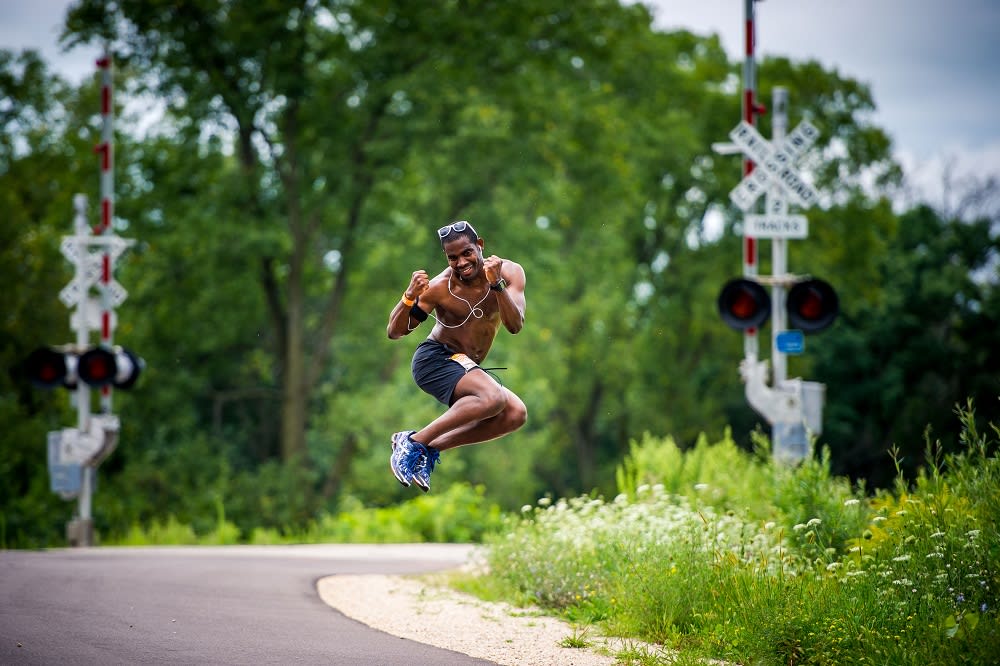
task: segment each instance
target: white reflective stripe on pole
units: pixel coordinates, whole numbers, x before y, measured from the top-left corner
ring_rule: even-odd
[[[786,289],[780,278],[787,274],[787,238],[777,237],[771,239],[772,251],[772,275],[777,278],[772,286],[772,317],[771,321],[772,345],[771,355],[773,372],[773,386],[778,388],[787,376],[787,356],[778,350],[777,336],[786,329]],[[787,128],[788,90],[781,87],[774,87],[772,94],[772,146],[779,151],[785,139]],[[772,187],[766,194],[765,206],[767,215],[780,216],[786,215],[788,211],[788,200]]]
[[[79,378],[78,369],[76,374],[76,403],[78,418],[78,433],[85,433],[89,431],[90,419],[90,405],[91,399],[89,386]],[[76,342],[78,351],[85,350],[89,343],[88,313],[89,301],[85,293],[76,303]],[[87,466],[81,468],[81,486],[78,498],[78,517],[82,520],[91,520],[91,478],[87,471]],[[78,194],[73,197],[76,213],[74,228],[79,238],[91,231],[86,219],[87,199],[84,194]],[[75,256],[76,277],[82,279],[86,272],[90,254],[85,246],[81,243]]]
[[[745,59],[743,70],[743,89],[742,108],[743,120],[752,125],[754,125],[756,105],[755,97],[756,80],[754,54],[755,44],[754,7],[755,0],[744,0]],[[758,275],[758,253],[756,239],[744,233],[743,246],[743,275],[752,277]],[[756,329],[750,329],[744,332],[744,348],[745,358],[750,361],[756,361],[759,354],[759,343]],[[754,163],[746,157],[743,163],[743,177],[749,175],[754,170]]]

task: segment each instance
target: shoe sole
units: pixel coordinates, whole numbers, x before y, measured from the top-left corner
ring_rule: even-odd
[[[393,475],[401,485],[405,487],[409,487],[410,482],[405,479],[405,477],[401,477],[399,471],[398,473],[396,469],[393,464],[392,455],[389,462],[390,468]],[[394,441],[392,444],[392,450],[394,454],[396,448],[396,444]]]

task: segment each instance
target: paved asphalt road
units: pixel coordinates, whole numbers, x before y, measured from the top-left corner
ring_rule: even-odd
[[[374,546],[342,545],[256,547],[252,546],[174,548],[101,548],[43,551],[0,551],[0,664],[112,665],[117,664],[210,664],[215,665],[298,664],[486,666],[492,662],[394,637],[351,620],[319,600],[316,580],[335,574],[407,574],[451,568],[466,561],[468,547],[442,544]]]

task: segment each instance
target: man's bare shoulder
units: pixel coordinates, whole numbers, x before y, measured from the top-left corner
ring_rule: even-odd
[[[525,280],[525,272],[523,266],[517,262],[505,258],[501,258],[503,262],[501,270],[501,274],[506,278],[508,282],[515,281],[521,285]]]
[[[508,267],[514,270],[519,271],[523,273],[524,270],[522,265],[515,261],[510,259],[501,257],[503,264],[504,268]]]

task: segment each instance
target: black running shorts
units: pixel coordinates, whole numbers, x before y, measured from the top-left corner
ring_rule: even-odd
[[[481,368],[465,354],[458,353],[436,340],[428,339],[418,345],[413,356],[411,367],[413,377],[417,385],[424,391],[433,396],[444,405],[451,407],[455,387],[459,381],[468,371]]]

